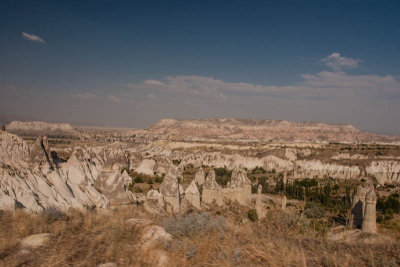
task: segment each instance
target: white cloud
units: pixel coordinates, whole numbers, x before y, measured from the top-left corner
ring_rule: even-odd
[[[22,32],[22,37],[30,41],[34,41],[42,43],[45,43],[45,41],[41,38],[38,36],[33,34],[29,34],[24,32]]]
[[[342,57],[339,53],[332,53],[332,54],[322,59],[321,60],[322,63],[331,68],[335,71],[340,71],[344,69],[357,68],[362,60],[358,59]]]
[[[165,85],[161,82],[157,80],[147,80],[143,81],[143,84],[148,85],[162,86]]]
[[[156,89],[152,87],[147,87],[143,83],[135,85],[134,93],[140,92],[140,88],[146,92],[145,96],[149,99],[160,99],[164,97],[184,97],[191,99],[202,97],[206,99],[225,100],[231,95],[242,96],[256,95],[268,97],[289,98],[295,99],[330,98],[338,98],[356,95],[359,97],[374,97],[378,98],[391,97],[400,97],[400,82],[390,75],[383,76],[375,75],[350,75],[343,72],[324,71],[314,74],[305,74],[301,75],[303,80],[296,84],[288,86],[262,85],[239,82],[239,83],[228,82],[208,77],[198,76],[166,76],[164,84]]]
[[[87,93],[77,94],[75,95],[79,98],[84,99],[93,99],[98,98],[98,96],[92,93],[88,92]]]
[[[152,100],[157,100],[157,98],[155,94],[151,93],[147,95],[147,99],[148,98]]]
[[[114,103],[121,103],[122,101],[121,99],[115,96],[111,95],[110,95],[106,98],[109,98],[107,99]]]

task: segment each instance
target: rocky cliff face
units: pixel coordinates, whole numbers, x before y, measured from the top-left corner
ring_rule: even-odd
[[[307,141],[350,142],[354,143],[361,142],[383,141],[381,142],[399,141],[400,139],[396,137],[387,136],[374,134],[361,131],[348,124],[335,124],[304,122],[296,122],[273,120],[258,120],[240,119],[225,118],[221,119],[207,119],[183,120],[165,119],[148,128],[149,132],[153,134],[170,135],[175,135],[184,138],[213,138],[246,139],[285,141]]]
[[[79,147],[73,148],[71,155],[67,161],[61,160],[51,153],[47,143],[40,136],[34,145],[29,145],[19,137],[5,132],[0,132],[0,209],[12,209],[18,207],[24,207],[32,211],[39,211],[51,207],[62,209],[75,208],[106,207],[110,200],[115,201],[128,202],[132,200],[132,196],[126,194],[125,179],[119,171],[109,171],[104,168],[108,165],[114,166],[116,163],[119,169],[120,164],[113,153],[103,148],[88,149]],[[99,188],[95,188],[95,183],[101,181]]]

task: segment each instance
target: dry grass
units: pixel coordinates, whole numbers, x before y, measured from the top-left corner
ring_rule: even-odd
[[[162,225],[173,234],[173,241],[168,244],[161,244],[157,249],[163,250],[169,257],[169,266],[366,266],[396,266],[400,264],[400,243],[390,244],[368,245],[364,243],[353,244],[330,242],[325,239],[319,230],[314,227],[312,221],[296,214],[273,210],[268,212],[268,216],[262,220],[253,223],[248,221],[246,209],[233,205],[227,209],[212,210],[205,214],[190,214],[168,218],[153,218],[156,224]],[[136,217],[147,217],[140,209],[119,209],[106,214],[73,211],[65,216],[52,217],[35,214],[28,214],[20,211],[13,213],[3,212],[0,217],[0,266],[95,266],[101,263],[114,262],[121,266],[138,266],[149,265],[156,252],[155,248],[145,251],[138,250],[138,242],[140,235],[137,229],[125,223],[126,219]],[[21,254],[19,240],[28,235],[48,232],[54,235],[48,244],[27,254]],[[217,227],[208,227],[205,220]],[[225,218],[221,219],[217,214],[221,214]],[[199,223],[193,222],[200,219]]]

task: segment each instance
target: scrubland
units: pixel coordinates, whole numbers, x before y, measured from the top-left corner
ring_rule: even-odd
[[[400,262],[400,241],[393,238],[388,242],[386,238],[379,242],[368,242],[372,238],[367,234],[360,235],[356,242],[335,242],[327,240],[329,221],[309,218],[294,208],[290,208],[284,211],[271,208],[264,219],[251,221],[248,216],[248,209],[232,204],[226,208],[212,208],[205,212],[190,210],[186,214],[151,217],[143,211],[142,207],[120,208],[105,212],[88,211],[84,212],[74,210],[64,213],[52,209],[42,214],[27,213],[22,211],[12,212],[2,212],[0,216],[0,265],[5,266],[95,266],[112,261],[119,266],[154,266],[154,251],[163,251],[167,257],[166,266],[398,266]],[[125,222],[131,218],[147,218],[165,229],[173,238],[167,242],[160,242],[145,249],[139,249],[140,232],[138,228]],[[21,247],[20,240],[27,236],[40,233],[52,233],[50,240],[42,246],[34,249]],[[384,229],[385,234],[390,236],[398,230]]]

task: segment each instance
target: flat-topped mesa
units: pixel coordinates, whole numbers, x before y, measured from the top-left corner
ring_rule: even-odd
[[[202,167],[201,166],[197,172],[196,172],[194,180],[197,185],[200,186],[204,184],[205,180],[205,176],[204,171]]]
[[[222,199],[222,195],[221,188],[216,181],[216,177],[214,169],[211,169],[208,174],[203,185],[202,198],[202,202],[205,204],[211,204],[215,201],[218,206],[220,206],[223,204]]]
[[[378,141],[399,141],[399,137],[380,135],[361,131],[348,124],[335,124],[308,122],[300,122],[273,120],[260,120],[244,119],[223,118],[219,119],[200,119],[186,120],[164,119],[149,127],[148,131],[153,134],[158,134],[175,136],[179,136],[185,139],[200,138],[247,139],[266,140],[295,141],[342,142],[353,142],[351,143]]]
[[[25,122],[18,121],[14,121],[7,125],[7,130],[12,133],[18,134],[45,135],[55,134],[72,135],[77,135],[80,133],[69,124],[63,123],[50,123],[37,121]]]

